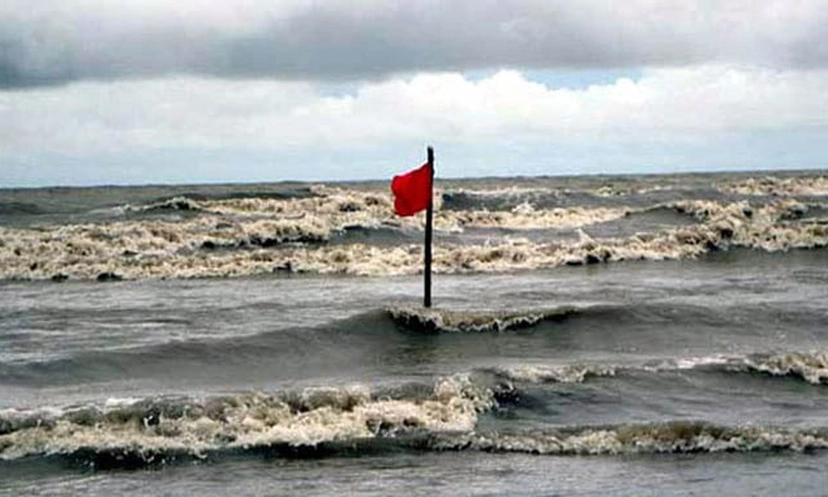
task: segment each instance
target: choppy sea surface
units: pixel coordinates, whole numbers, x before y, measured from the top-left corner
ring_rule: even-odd
[[[652,176],[436,180],[433,310],[421,308],[423,217],[396,218],[387,183],[298,184],[67,188],[0,190],[0,494],[7,495],[731,495],[824,495],[828,477],[828,179],[822,171]]]

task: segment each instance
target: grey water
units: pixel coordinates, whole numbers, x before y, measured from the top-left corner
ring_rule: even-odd
[[[63,282],[12,280],[0,282],[0,495],[556,495],[825,495],[828,439],[828,251],[818,247],[774,252],[734,247],[683,260],[641,260],[506,271],[439,274],[434,279],[435,311],[531,313],[556,308],[575,309],[571,314],[512,330],[422,332],[397,323],[386,310],[395,306],[419,307],[421,275],[356,276],[276,273],[230,278]],[[227,437],[261,429],[231,415],[255,394],[286,419],[268,421],[266,442],[239,444]],[[670,212],[656,210],[641,218],[585,228],[595,237],[615,237],[687,223]],[[303,445],[291,437],[349,425],[363,407],[383,419],[369,433],[350,438],[344,430]],[[26,227],[41,222],[25,216],[52,216],[48,222],[71,223],[99,208],[86,205],[71,214],[16,209],[5,224]],[[435,385],[450,377],[494,399],[472,413],[465,410],[469,392],[442,396]],[[198,434],[207,418],[220,421],[222,436]],[[687,191],[655,194],[701,197],[709,190],[692,184]],[[342,392],[355,388],[370,389],[368,397],[342,401]],[[160,188],[148,197],[174,196],[183,192]],[[287,438],[271,438],[280,425],[291,431]],[[309,392],[334,392],[318,401]],[[380,409],[399,409],[405,420]],[[218,403],[221,416],[209,413]]]

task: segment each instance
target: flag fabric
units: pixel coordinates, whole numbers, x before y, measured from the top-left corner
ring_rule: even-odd
[[[432,193],[432,171],[428,162],[420,167],[404,174],[395,176],[392,180],[391,187],[394,197],[394,206],[396,214],[400,216],[411,216],[427,208],[431,199]]]

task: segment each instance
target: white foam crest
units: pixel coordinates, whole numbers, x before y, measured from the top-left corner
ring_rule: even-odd
[[[365,386],[306,390],[295,398],[257,393],[238,395],[230,398],[209,400],[164,412],[163,406],[129,406],[126,410],[89,408],[91,412],[78,412],[60,417],[47,424],[30,424],[0,435],[0,459],[10,460],[28,456],[75,453],[80,450],[125,452],[150,457],[159,453],[184,453],[199,457],[213,451],[237,448],[243,449],[280,444],[299,446],[356,439],[393,436],[414,430],[422,430],[429,433],[468,432],[474,429],[479,413],[494,406],[492,391],[473,384],[467,376],[453,376],[437,380],[431,396],[419,400],[374,398]]]
[[[106,272],[114,272],[126,279],[155,278],[230,277],[279,271],[331,273],[375,276],[386,275],[417,274],[421,268],[422,246],[379,247],[360,244],[314,247],[288,247],[281,250],[253,249],[241,251],[199,251],[175,250],[176,244],[152,240],[139,257],[124,256],[121,250],[128,251],[132,245],[116,241],[115,247],[105,242],[83,239],[68,243],[34,240],[27,242],[26,237],[17,236],[14,245],[33,247],[28,251],[8,245],[0,253],[0,279],[45,279],[61,274],[80,279],[93,279]],[[624,240],[581,241],[571,244],[539,244],[520,239],[511,239],[495,245],[453,246],[434,246],[433,270],[437,273],[495,272],[556,267],[561,265],[628,260],[663,260],[695,257],[707,251],[707,243],[718,243],[722,237],[711,230],[683,229],[659,235],[638,235]]]
[[[828,438],[823,430],[789,430],[751,426],[737,427],[723,427],[705,423],[679,421],[675,422],[602,428],[583,428],[551,433],[471,435],[446,441],[443,448],[464,448],[500,452],[515,452],[554,455],[607,455],[630,454],[746,452],[787,450],[797,452],[828,448]]]
[[[771,176],[766,176],[762,178],[749,178],[743,181],[723,183],[717,186],[719,190],[724,192],[745,195],[817,196],[828,195],[828,177],[822,176],[813,176],[782,178]]]
[[[12,407],[8,408],[0,409],[0,422],[4,421],[12,423],[31,420],[35,423],[39,420],[46,421],[55,419],[66,413],[63,408],[52,406],[45,406],[36,408],[16,408]]]
[[[317,196],[297,199],[261,199],[257,198],[235,199],[203,202],[203,208],[213,213],[252,216],[273,215],[299,217],[309,215],[323,217],[330,225],[342,227],[351,225],[370,226],[392,225],[407,229],[422,229],[422,220],[418,217],[398,218],[393,213],[393,198],[389,193],[372,192],[326,187],[316,187]],[[441,210],[442,196],[438,190],[435,195],[435,229],[446,231],[458,231],[466,227],[497,227],[513,229],[538,229],[554,227],[574,227],[604,222],[628,215],[632,211],[624,208],[603,208],[573,207],[549,209],[534,209],[529,202],[524,202],[511,211],[466,210],[462,211]]]
[[[114,274],[127,279],[160,278],[230,277],[284,271],[380,276],[419,273],[423,248],[418,244],[391,247],[360,244],[316,245],[307,242],[325,242],[333,233],[352,225],[383,225],[409,229],[401,223],[419,223],[407,217],[404,221],[379,220],[367,211],[344,211],[331,217],[309,211],[298,217],[267,218],[253,217],[234,218],[211,214],[177,222],[161,221],[127,221],[101,225],[72,225],[26,229],[0,227],[0,279],[96,278]],[[828,224],[791,221],[807,213],[808,206],[788,198],[755,209],[745,202],[726,204],[708,201],[681,201],[668,206],[698,218],[699,223],[654,233],[641,233],[626,238],[598,239],[582,236],[578,240],[552,243],[537,243],[521,238],[502,238],[480,245],[435,245],[433,270],[438,273],[501,272],[629,260],[669,260],[694,258],[711,250],[744,247],[775,251],[828,246]],[[554,211],[529,211],[521,213],[451,213],[453,223],[465,216],[470,216],[459,224],[485,218],[496,224],[544,223],[540,219]],[[572,223],[618,215],[620,211],[573,211]],[[226,247],[244,250],[211,250]]]
[[[177,196],[172,198],[147,204],[139,205],[135,205],[127,204],[120,207],[122,212],[142,212],[160,209],[164,209],[188,211],[196,211],[205,210],[203,202],[184,196]]]
[[[119,408],[131,406],[141,401],[143,399],[136,397],[110,397],[105,400],[104,404],[104,408],[111,409],[115,408]]]
[[[511,186],[500,186],[489,188],[461,188],[453,189],[447,192],[448,195],[465,195],[473,197],[514,199],[515,198],[534,197],[544,195],[554,195],[569,191],[564,188],[527,187],[523,186],[509,185]]]
[[[796,352],[781,354],[754,354],[746,356],[717,354],[713,355],[664,360],[647,364],[642,368],[646,371],[672,371],[702,369],[706,367],[722,367],[726,371],[744,372],[750,371],[777,376],[789,376],[799,378],[816,385],[828,384],[828,353],[820,352],[801,353]]]
[[[714,366],[724,366],[729,365],[740,364],[746,359],[742,356],[738,356],[719,354],[715,354],[707,356],[685,357],[674,359],[665,359],[647,363],[642,367],[646,371],[658,372],[661,371],[679,371],[690,370]]]
[[[821,352],[811,353],[793,353],[765,356],[752,356],[744,360],[744,364],[748,369],[777,376],[792,376],[800,378],[812,384],[828,384],[828,354]]]
[[[521,366],[501,367],[495,368],[495,373],[509,380],[513,381],[540,384],[545,383],[583,383],[587,378],[600,377],[608,377],[615,376],[617,368],[611,366],[589,365],[574,365],[554,366],[532,365],[519,365]]]
[[[619,186],[609,184],[611,185],[604,185],[596,189],[593,193],[602,197],[622,197],[632,195],[637,195],[661,191],[669,191],[675,189],[671,186],[667,185],[654,185],[645,187]]]
[[[496,227],[520,230],[533,229],[562,228],[576,228],[610,221],[630,215],[634,210],[629,208],[573,207],[546,209],[535,209],[529,202],[524,202],[510,211],[488,211],[484,210],[464,211],[444,211],[438,213],[437,218],[445,227],[450,229],[454,225],[460,229],[468,227],[485,228],[492,228]]]
[[[102,225],[70,225],[30,229],[0,228],[0,238],[4,240],[0,247],[0,277],[9,278],[44,279],[60,273],[79,278],[93,278],[102,272],[116,272],[125,277],[157,276],[162,277],[177,277],[174,271],[176,265],[193,268],[210,255],[198,252],[202,248],[263,246],[327,240],[340,226],[329,223],[321,217],[309,215],[295,219],[257,219],[237,220],[209,215],[177,222],[159,221],[125,221]],[[259,254],[245,254],[255,262]],[[172,273],[163,270],[164,265],[171,265]]]
[[[390,194],[317,187],[317,196],[297,199],[271,199],[253,198],[207,201],[197,201],[182,197],[140,207],[144,210],[171,205],[203,212],[199,217],[177,220],[144,220],[122,221],[104,224],[81,224],[39,227],[27,229],[0,227],[0,279],[47,279],[52,277],[93,278],[105,273],[115,273],[124,278],[233,276],[269,272],[278,267],[306,271],[358,274],[397,274],[417,269],[403,270],[419,247],[388,248],[377,261],[359,257],[364,247],[356,246],[352,249],[333,248],[316,253],[297,252],[284,255],[258,252],[239,254],[203,254],[200,249],[240,248],[281,246],[295,242],[326,242],[335,234],[354,226],[373,228],[385,226],[406,230],[422,230],[422,220],[418,217],[401,218],[394,216]],[[593,223],[623,215],[623,210],[574,208],[520,213],[506,213],[438,211],[435,221],[437,230],[460,231],[467,226],[502,227],[520,229],[536,227],[565,226]]]
[[[387,309],[390,316],[396,322],[414,329],[431,332],[454,332],[458,333],[469,332],[503,331],[531,326],[545,320],[554,319],[562,319],[571,314],[576,313],[577,309],[568,307],[545,309],[534,309],[523,311],[459,311],[440,309],[430,309],[398,306]]]
[[[705,228],[711,233],[710,242],[722,247],[737,246],[762,249],[770,252],[801,248],[823,247],[828,245],[828,226],[817,224],[807,224],[791,222],[791,220],[801,218],[811,206],[792,199],[781,199],[754,210],[746,201],[724,204],[718,202],[697,200],[676,202],[670,206],[693,215],[704,224],[698,230]]]
[[[240,198],[204,201],[204,208],[215,214],[231,215],[235,217],[243,217],[247,216],[258,217],[262,216],[295,218],[311,215],[353,224],[360,222],[361,220],[387,217],[393,210],[393,202],[390,193],[340,189],[317,185],[313,189],[314,196],[302,198],[274,199],[270,198]]]

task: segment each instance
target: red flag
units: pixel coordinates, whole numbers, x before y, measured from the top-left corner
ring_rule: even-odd
[[[391,187],[393,193],[395,197],[394,208],[396,213],[400,216],[411,216],[427,208],[431,199],[432,193],[432,172],[428,162],[420,167],[404,174],[395,176],[392,180]]]

